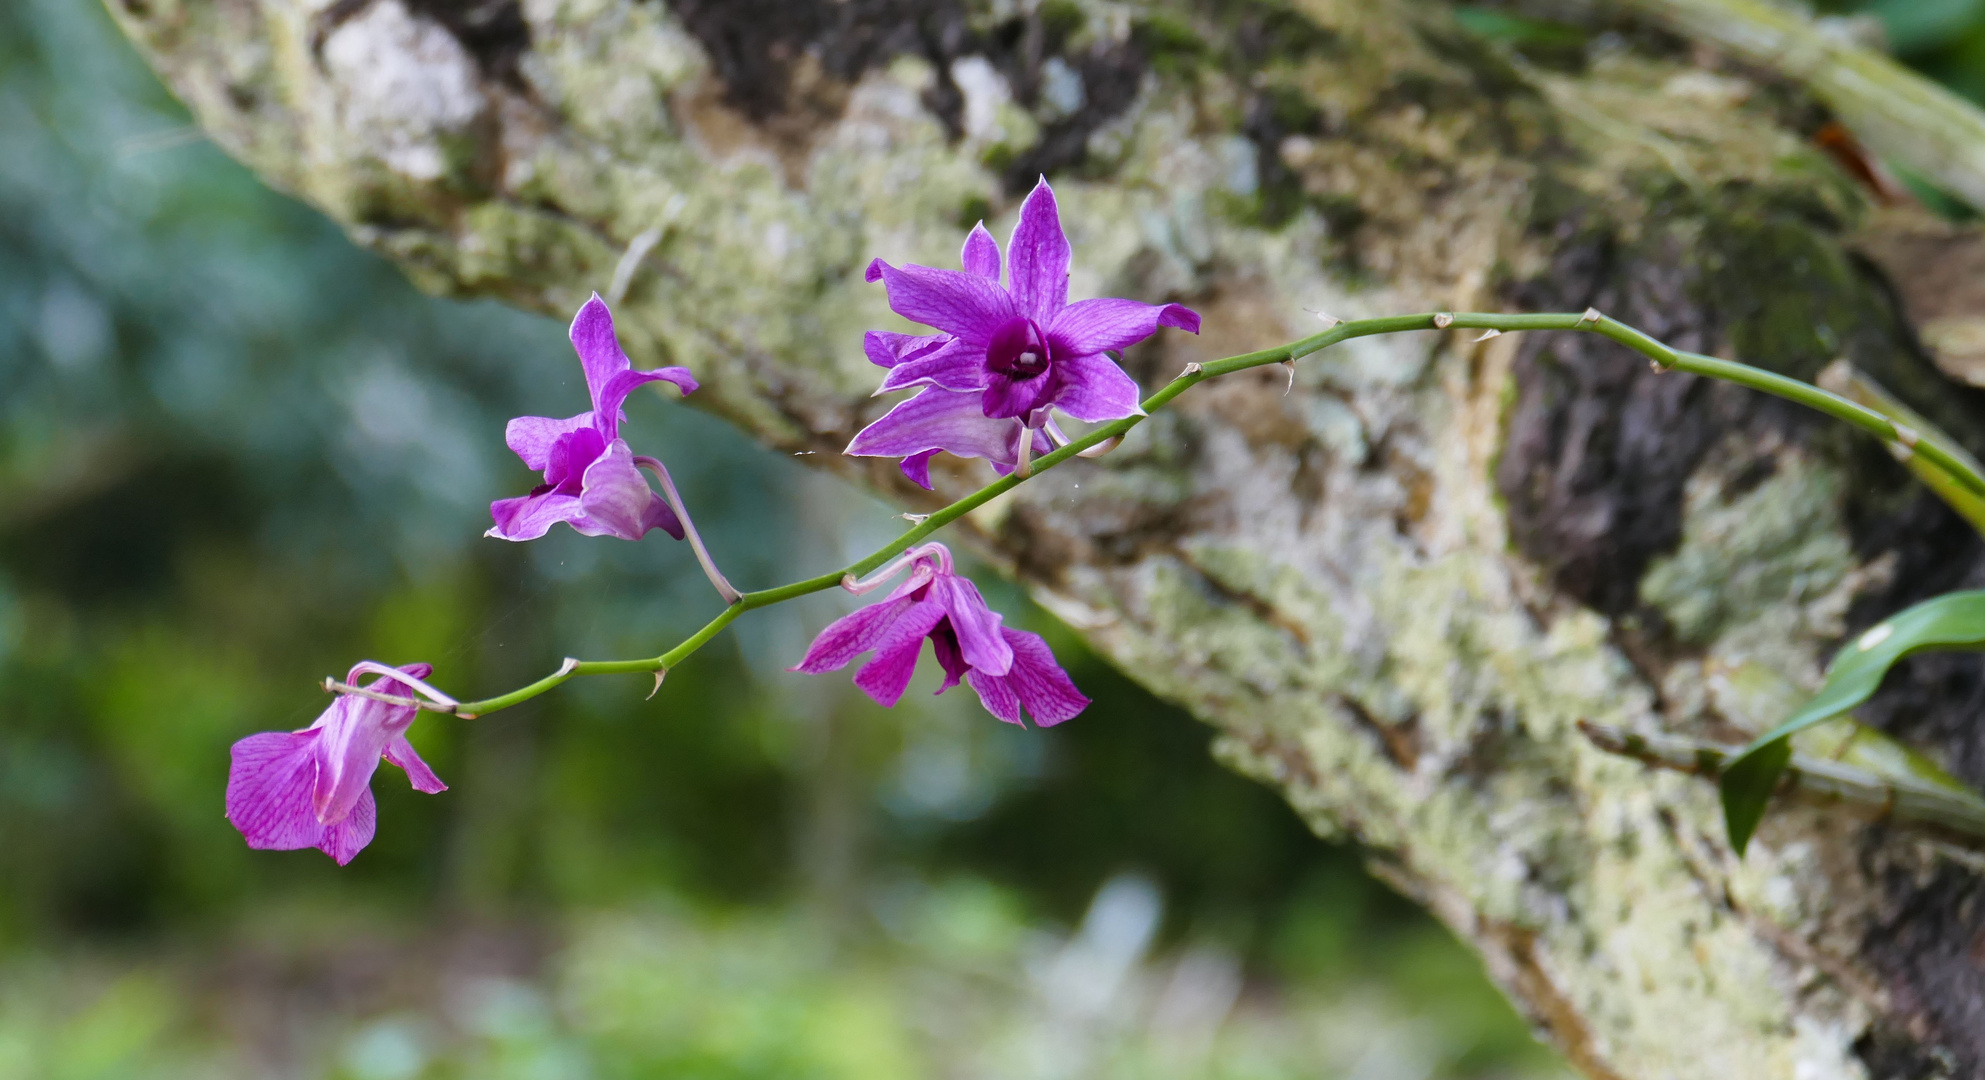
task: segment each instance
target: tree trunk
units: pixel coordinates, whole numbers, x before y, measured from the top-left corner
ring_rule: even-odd
[[[839,456],[850,435],[882,410],[859,335],[898,323],[861,272],[870,257],[952,266],[964,229],[983,215],[1001,234],[1037,173],[1054,177],[1076,250],[1074,294],[1185,301],[1206,316],[1202,337],[1166,332],[1125,359],[1149,387],[1200,361],[1312,333],[1317,317],[1455,309],[1603,310],[1680,347],[1730,356],[1805,379],[1844,356],[1972,446],[1985,451],[1985,397],[1939,373],[1962,370],[1984,307],[1975,234],[1887,209],[1813,143],[1828,110],[1801,86],[1649,23],[1518,56],[1466,35],[1445,4],[1407,0],[1039,0],[110,0],[120,22],[223,146],[442,293],[489,294],[561,318],[612,286],[628,349],[642,364],[687,363],[706,384],[695,403],[911,508],[926,509],[988,480],[981,463],[938,459],[936,497],[908,486],[891,463]],[[1280,789],[1321,834],[1354,836],[1380,873],[1467,939],[1544,1035],[1592,1077],[1985,1077],[1985,889],[1963,853],[1840,811],[1780,806],[1742,862],[1725,845],[1713,787],[1598,751],[1574,727],[1581,720],[1731,742],[1778,719],[1841,639],[1915,599],[1980,578],[1981,542],[1874,445],[1777,400],[1666,373],[1597,337],[1426,333],[1350,342],[1298,365],[1226,378],[1188,394],[1109,457],[1052,471],[962,523],[969,540],[1131,675],[1216,726],[1222,759]],[[1915,660],[1862,715],[1985,783],[1974,657]]]

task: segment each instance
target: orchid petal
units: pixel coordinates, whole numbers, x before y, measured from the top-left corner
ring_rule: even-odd
[[[939,450],[927,450],[904,458],[899,465],[903,474],[914,483],[926,490],[933,490],[929,475],[929,461]]]
[[[1160,327],[1172,327],[1198,333],[1201,318],[1190,309],[1178,304],[1153,305],[1127,299],[1098,298],[1075,302],[1061,309],[1045,327],[1056,355],[1085,355],[1126,348],[1148,338]]]
[[[581,361],[591,400],[598,406],[608,383],[613,376],[630,370],[631,364],[618,342],[611,313],[605,302],[595,292],[574,317],[569,334],[571,342]]]
[[[878,259],[871,266],[871,273],[877,274],[886,286],[891,309],[909,319],[982,346],[1015,312],[1013,301],[1000,286],[975,274],[911,265],[899,269]]]
[[[917,659],[924,639],[947,615],[942,605],[928,601],[912,601],[910,607],[889,624],[875,642],[875,657],[855,673],[854,684],[883,707],[893,707],[901,697],[914,673]]]
[[[1101,354],[1056,359],[1058,387],[1050,400],[1052,405],[1069,416],[1085,422],[1100,422],[1139,414],[1141,389],[1115,362]]]
[[[964,243],[961,255],[962,265],[966,271],[996,282],[1000,281],[1001,271],[1000,251],[997,243],[981,220],[968,235]]]
[[[312,794],[318,769],[315,749],[319,733],[314,729],[299,732],[266,732],[248,736],[232,744],[231,763],[225,795],[226,818],[243,834],[249,848],[261,850],[292,850],[316,846],[322,832],[312,807]]]
[[[1013,665],[1005,680],[1038,727],[1049,727],[1078,715],[1091,702],[1077,688],[1056,660],[1049,646],[1040,635],[1001,626],[1001,634],[1013,652]]]
[[[1010,685],[1008,677],[972,670],[967,672],[965,680],[975,692],[988,712],[1001,721],[1024,726],[1021,716],[1020,701]]]
[[[375,837],[377,816],[376,801],[368,787],[363,789],[348,813],[335,824],[324,827],[317,843],[313,845],[331,857],[341,866],[348,864]]]
[[[893,590],[886,599],[895,600],[906,597],[925,589],[940,572],[927,557],[913,554],[911,558],[911,570],[906,579]],[[947,569],[942,572],[947,574],[951,571]]]
[[[957,634],[948,620],[934,629],[930,635],[934,654],[944,674],[944,681],[935,694],[941,694],[959,683],[971,669],[962,654]]]
[[[513,541],[527,541],[542,537],[554,523],[572,521],[585,517],[579,496],[553,491],[545,491],[538,494],[493,501],[490,508],[495,524],[483,535]]]
[[[906,599],[885,601],[862,608],[830,624],[817,635],[799,664],[787,670],[800,673],[817,674],[843,668],[857,656],[872,649],[891,625],[916,602]]]
[[[363,674],[375,674],[386,680],[409,683],[417,687],[424,687],[424,681],[432,674],[433,665],[423,662],[394,666],[371,660],[360,660],[348,670],[346,682],[354,682]],[[424,692],[446,697],[428,687]]]
[[[584,517],[569,520],[573,527],[585,535],[609,535],[628,540],[639,540],[645,531],[651,505],[657,498],[634,462],[631,450],[624,440],[615,439],[585,471],[579,503]]]
[[[318,769],[311,801],[318,823],[331,827],[346,818],[366,790],[389,742],[410,727],[418,710],[414,707],[395,705],[356,695],[340,695],[311,727],[320,732],[316,747]]]
[[[929,598],[945,608],[965,662],[975,669],[994,675],[1006,675],[1014,661],[1013,652],[1001,635],[1003,616],[990,610],[974,583],[965,578],[949,574],[940,574],[931,582]]]
[[[642,522],[642,535],[651,530],[660,529],[676,540],[684,540],[685,530],[682,522],[668,502],[658,495],[653,495]]]
[[[629,395],[637,387],[651,382],[664,381],[675,384],[685,397],[699,388],[699,384],[687,368],[676,366],[642,371],[623,370],[612,375],[595,397],[595,425],[607,441],[616,438],[618,425],[623,417],[622,406]]]
[[[1050,323],[1066,304],[1071,250],[1059,219],[1056,198],[1043,176],[1021,206],[1018,220],[1008,246],[1008,287],[1019,310],[1043,325]]]
[[[547,463],[544,475],[545,482],[568,494],[577,494],[584,471],[605,451],[607,440],[592,422],[561,436],[554,441],[547,455]]]
[[[949,334],[913,335],[896,332],[871,330],[864,334],[864,351],[873,364],[891,369],[900,363],[914,359],[953,340]]]
[[[931,450],[943,450],[962,457],[981,457],[1010,466],[1016,461],[1020,424],[1011,420],[996,420],[984,416],[978,392],[953,392],[930,386],[899,405],[856,435],[845,452],[857,456],[907,457]]]
[[[415,789],[433,794],[446,788],[414,751],[404,735],[421,710],[357,694],[337,696],[308,730],[254,734],[233,744],[225,813],[251,848],[285,850],[316,846],[343,866],[374,839],[377,806],[368,784],[383,759],[405,769]],[[454,700],[425,683],[433,666],[420,662],[396,668],[363,660],[348,672],[346,682],[357,687],[363,674],[377,677],[363,689],[393,696],[424,695],[445,704]]]
[[[1013,419],[1026,416],[1049,401],[1051,392],[1060,380],[1052,367],[1030,378],[1016,379],[1001,374],[991,374],[980,396],[980,407],[985,416],[995,419]]]
[[[417,791],[432,794],[447,790],[447,785],[440,780],[414,749],[403,733],[389,741],[382,754],[386,761],[402,769],[407,775],[412,787]]]
[[[921,385],[932,385],[959,391],[984,389],[988,381],[985,348],[954,338],[937,348],[926,351],[914,358],[905,360],[891,369],[877,390],[878,394]]]
[[[965,676],[988,711],[1002,721],[1020,724],[1022,705],[1038,727],[1049,727],[1078,715],[1091,702],[1074,685],[1055,659],[1050,648],[1039,635],[1003,627],[1000,632],[1012,650],[1014,659],[1011,672],[1001,677],[974,668]]]
[[[582,428],[592,427],[595,414],[589,411],[563,420],[551,418],[530,416],[513,418],[506,426],[505,435],[506,444],[530,469],[540,472],[547,471],[553,446],[562,437]]]

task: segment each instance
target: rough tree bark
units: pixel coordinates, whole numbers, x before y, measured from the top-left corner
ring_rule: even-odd
[[[1580,48],[1507,55],[1463,34],[1446,4],[1422,0],[301,0],[110,0],[115,16],[222,145],[441,292],[491,295],[562,318],[621,273],[620,324],[638,360],[690,364],[707,383],[696,403],[914,509],[935,504],[886,464],[839,457],[849,435],[881,410],[858,335],[894,320],[860,271],[872,255],[946,265],[973,219],[1003,225],[1037,173],[1055,177],[1078,252],[1075,293],[1189,302],[1207,317],[1202,338],[1169,332],[1125,361],[1150,386],[1195,361],[1289,340],[1336,316],[1446,309],[1602,309],[1673,343],[1808,378],[1843,355],[1984,452],[1985,397],[1938,372],[1964,370],[1984,308],[1976,234],[1886,209],[1813,145],[1828,109],[1804,88],[1662,27],[1616,15]],[[1968,861],[1894,828],[1832,811],[1781,809],[1744,862],[1726,848],[1711,787],[1598,752],[1573,729],[1579,719],[1735,741],[1775,719],[1842,637],[1919,597],[1981,578],[1981,543],[1875,447],[1781,403],[1649,367],[1598,338],[1511,335],[1485,344],[1432,333],[1355,342],[1302,362],[1288,394],[1279,368],[1194,391],[1108,458],[1056,470],[968,520],[973,542],[1130,674],[1215,725],[1222,759],[1280,789],[1322,834],[1355,836],[1379,872],[1452,925],[1547,1037],[1595,1078],[1985,1076],[1985,888]],[[1915,660],[1864,715],[1985,784],[1976,658]],[[939,463],[939,496],[960,495],[988,478],[975,463]]]

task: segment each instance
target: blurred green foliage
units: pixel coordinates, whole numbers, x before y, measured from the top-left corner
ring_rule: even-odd
[[[1840,14],[1862,14],[1877,18],[1883,29],[1889,47],[1899,58],[1974,101],[1985,105],[1985,0],[1833,0],[1822,8]]]

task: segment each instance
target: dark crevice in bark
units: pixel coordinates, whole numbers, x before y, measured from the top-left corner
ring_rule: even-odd
[[[1275,63],[1299,60],[1307,57],[1338,54],[1341,50],[1337,32],[1316,23],[1291,6],[1259,0],[1223,0],[1210,5],[1212,18],[1219,24],[1227,41],[1226,54],[1223,59],[1228,67],[1258,69]]]
[[[1148,72],[1188,69],[1187,60],[1203,60],[1249,81],[1267,67],[1337,50],[1335,33],[1278,4],[1235,0],[1211,6],[1212,42],[1196,28],[1159,16],[1140,17],[1124,40],[1092,40],[1084,33],[1086,17],[1072,5],[1044,2],[1027,15],[984,27],[956,0],[929,4],[908,0],[667,0],[671,9],[708,52],[729,104],[761,124],[795,108],[795,67],[809,56],[836,82],[848,85],[897,56],[916,55],[931,61],[937,77],[922,100],[955,139],[963,135],[965,98],[952,73],[952,62],[967,56],[983,56],[1006,79],[1016,101],[1043,122],[1040,136],[1025,149],[992,148],[986,164],[998,172],[1007,195],[1022,195],[1040,177],[1089,166],[1091,137],[1130,109]],[[1264,88],[1249,101],[1247,135],[1256,142],[1267,217],[1286,221],[1299,207],[1302,191],[1278,156],[1282,137],[1315,129],[1314,111],[1291,121],[1290,96]],[[1076,106],[1048,100],[1046,73],[1056,59],[1077,77],[1081,88]]]
[[[1259,223],[1268,228],[1278,228],[1290,221],[1308,201],[1301,176],[1284,161],[1281,150],[1284,140],[1293,135],[1317,135],[1323,133],[1323,113],[1302,94],[1287,87],[1269,86],[1256,90],[1245,105],[1241,131],[1255,146]]]
[[[1843,356],[1942,423],[1974,430],[1985,415],[1906,348],[1885,296],[1837,240],[1838,222],[1817,202],[1735,187],[1712,196],[1658,195],[1638,240],[1628,243],[1608,229],[1587,224],[1597,216],[1546,186],[1538,201],[1539,227],[1548,230],[1557,254],[1548,273],[1515,289],[1516,303],[1530,310],[1573,310],[1592,305],[1684,350],[1723,353],[1796,378],[1811,380],[1826,363]],[[1837,458],[1847,454],[1871,486],[1856,484],[1848,499],[1885,504],[1855,520],[1878,523],[1894,505],[1893,492],[1914,490],[1896,466],[1869,459],[1880,452],[1795,406],[1728,385],[1706,383],[1651,371],[1643,359],[1603,339],[1559,335],[1527,341],[1515,369],[1518,392],[1496,481],[1508,504],[1517,549],[1549,570],[1561,590],[1611,616],[1635,611],[1640,578],[1653,558],[1673,549],[1679,538],[1686,480],[1729,432],[1742,430],[1757,444],[1768,430]],[[1878,557],[1884,541],[1918,545],[1921,538],[1856,536],[1863,557]],[[1929,566],[1913,561],[1898,567],[1895,589],[1913,589]],[[1759,280],[1781,280],[1783,287],[1761,294],[1754,286]]]
[[[520,59],[530,48],[531,37],[518,0],[407,0],[410,10],[439,22],[474,56],[484,76],[520,90],[525,86],[518,67]]]
[[[1870,1080],[1946,1080],[1960,1075],[1952,1070],[1950,1061],[1932,1049],[1926,1049],[1916,1036],[1899,1025],[1883,1020],[1873,1024],[1853,1044],[1853,1052],[1867,1068]]]
[[[983,30],[975,26],[964,4],[886,0],[668,0],[671,9],[708,52],[728,102],[755,122],[765,123],[795,107],[796,69],[810,57],[827,77],[845,86],[897,56],[918,55],[932,63],[937,79],[924,95],[924,103],[955,139],[964,134],[965,95],[953,77],[952,62],[968,56],[983,56],[1006,80],[1017,102],[1043,118],[1043,132],[1033,145],[1017,152],[996,152],[988,164],[998,170],[1007,194],[1023,194],[1039,177],[1083,164],[1087,159],[1090,136],[1130,108],[1148,65],[1135,40],[1078,44],[1082,14],[1051,3]],[[1048,62],[1058,59],[1079,77],[1081,102],[1065,115],[1042,115],[1048,106],[1044,88]]]
[[[521,56],[531,47],[531,36],[519,0],[404,0],[410,13],[432,20],[448,30],[475,59],[483,76],[522,92],[526,86],[518,67]],[[338,27],[371,7],[375,0],[335,0],[312,20],[310,41],[313,52],[320,55],[324,42]]]
[[[1738,388],[1650,370],[1644,358],[1597,336],[1537,335],[1526,341],[1514,367],[1517,396],[1495,482],[1508,503],[1512,536],[1519,550],[1549,571],[1560,590],[1606,614],[1620,616],[1638,606],[1638,581],[1651,560],[1679,542],[1685,481],[1724,433],[1769,407]],[[1701,352],[1720,336],[1713,315],[1697,305],[1690,252],[1628,247],[1608,231],[1587,226],[1582,212],[1550,224],[1558,250],[1550,271],[1518,290],[1518,306],[1530,310],[1576,310],[1594,306],[1677,347]]]
[[[1850,501],[1848,521],[1859,557],[1866,562],[1889,556],[1895,570],[1888,584],[1858,597],[1847,618],[1848,640],[1912,604],[1946,592],[1985,586],[1985,544],[1977,532],[1933,495],[1903,478],[1901,467],[1876,450],[1857,463],[1853,481],[1858,498]],[[1910,744],[1940,750],[1943,763],[1964,782],[1985,788],[1985,730],[1977,720],[1985,711],[1985,657],[1972,653],[1931,653],[1908,658],[1891,671],[1879,692],[1856,712],[1858,718]]]
[[[1735,431],[1756,447],[1771,433],[1847,465],[1846,516],[1854,546],[1864,562],[1888,557],[1893,571],[1886,584],[1859,598],[1848,619],[1854,633],[1928,595],[1985,583],[1985,542],[1876,446],[1787,404],[1731,386],[1677,379],[1603,339],[1538,336],[1517,359],[1515,401],[1497,477],[1518,550],[1547,569],[1560,590],[1616,619],[1614,641],[1653,679],[1682,649],[1637,595],[1648,563],[1679,543],[1686,480]],[[1940,424],[1972,434],[1985,428],[1974,391],[1954,387],[1913,347],[1886,291],[1839,243],[1840,224],[1818,204],[1736,190],[1707,203],[1675,198],[1632,244],[1590,225],[1577,209],[1551,225],[1557,256],[1549,273],[1517,290],[1522,306],[1538,311],[1597,307],[1683,349],[1717,351],[1808,381],[1833,358],[1845,357]],[[1946,866],[1926,884],[1912,870],[1877,868],[1889,916],[1868,929],[1864,950],[1906,1019],[1875,1030],[1856,1047],[1873,1073],[1881,1077],[1985,1076],[1985,967],[1968,950],[1985,923],[1980,882],[1970,872]],[[1859,717],[1915,744],[1945,754],[1959,776],[1985,782],[1985,734],[1975,720],[1985,706],[1985,658],[1943,653],[1905,661]],[[1751,462],[1723,462],[1739,487],[1769,479],[1770,454]],[[1664,228],[1695,218],[1699,229]],[[1755,288],[1762,279],[1782,283],[1768,292]]]
[[[1419,729],[1419,717],[1411,714],[1398,723],[1387,722],[1374,715],[1364,703],[1355,697],[1342,693],[1331,695],[1358,726],[1372,735],[1378,747],[1397,769],[1411,774],[1417,767],[1422,753]]]
[[[1846,519],[1858,558],[1866,563],[1888,558],[1893,572],[1885,583],[1860,595],[1848,613],[1846,641],[1913,604],[1947,592],[1985,587],[1985,538],[1938,498],[1908,478],[1906,471],[1881,448],[1858,444],[1849,462],[1850,491]],[[1966,783],[1985,788],[1985,728],[1977,720],[1985,710],[1985,658],[1973,653],[1930,653],[1905,660],[1892,671],[1875,697],[1857,711],[1858,718],[1911,744],[1936,749],[1946,767]],[[1977,450],[1979,432],[1985,432],[1985,405],[1978,390],[1952,384],[1911,344],[1900,344],[1871,375],[1912,406]]]
[[[1090,137],[1107,123],[1126,113],[1134,101],[1147,63],[1133,43],[1095,48],[1069,58],[1084,86],[1084,105],[1073,113],[1046,126],[1037,142],[1002,170],[1002,186],[1011,196],[1026,192],[1042,177],[1086,162]],[[1025,95],[1018,95],[1023,103],[1032,104]]]
[[[937,63],[940,82],[949,84],[948,59],[967,51],[974,37],[961,4],[945,2],[927,4],[909,0],[853,0],[839,4],[830,0],[670,0],[669,7],[706,50],[729,104],[760,123],[789,108],[795,66],[805,57],[813,57],[828,76],[849,84],[866,71],[902,54],[925,55]],[[956,116],[945,116],[955,126]]]
[[[1985,246],[1976,235],[1905,222],[1897,227],[1869,229],[1853,238],[1856,272],[1882,294],[1897,344],[1868,373],[1975,453],[1985,452],[1985,392],[1951,381],[1928,357],[1913,328],[1939,316],[1975,310],[1985,299],[1985,287],[1975,271],[1985,266]],[[1865,563],[1888,558],[1894,569],[1889,581],[1858,596],[1847,617],[1847,640],[1910,605],[1947,592],[1985,587],[1985,543],[1975,529],[1928,491],[1908,480],[1905,469],[1879,448],[1861,444],[1849,461],[1850,496],[1846,518],[1858,558]],[[1985,657],[1960,652],[1911,657],[1890,673],[1881,690],[1856,717],[1914,745],[1938,749],[1947,768],[1973,787],[1985,787],[1985,728],[1976,721],[1985,710]]]
[[[1900,1029],[1889,1033],[1879,1026],[1856,1045],[1873,1074],[1883,1080],[1936,1076],[1967,1077],[1985,1076],[1985,883],[1969,869],[1943,864],[1925,878],[1920,867],[1892,858],[1892,839],[1879,829],[1870,832],[1864,870],[1885,882],[1891,901],[1879,922],[1871,926],[1863,942],[1863,956],[1887,976],[1894,1007],[1890,1022]]]

